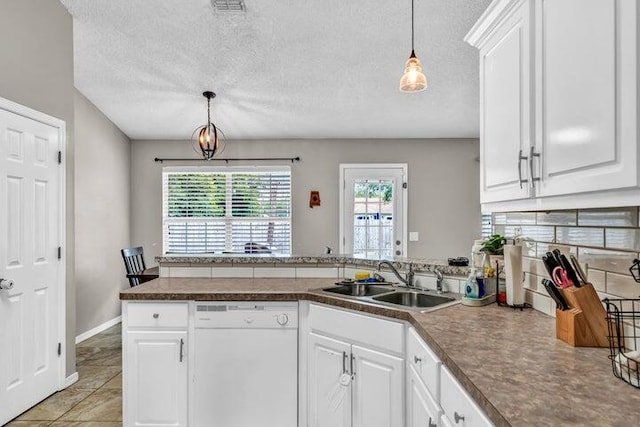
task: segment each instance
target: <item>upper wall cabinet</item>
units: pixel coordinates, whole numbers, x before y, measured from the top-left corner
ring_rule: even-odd
[[[580,206],[580,197],[591,198],[601,192],[637,190],[640,183],[638,139],[638,6],[635,1],[619,0],[495,0],[464,40],[480,49],[481,149],[481,200],[482,204],[535,198],[537,204],[528,207],[545,207],[553,199],[553,208]],[[615,198],[608,194],[610,204],[616,204]]]

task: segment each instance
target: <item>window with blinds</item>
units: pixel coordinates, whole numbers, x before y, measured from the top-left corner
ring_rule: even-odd
[[[171,254],[218,253],[258,253],[291,254],[291,174],[289,168],[278,168],[226,169],[206,168],[165,168],[163,172],[163,229],[164,253]]]

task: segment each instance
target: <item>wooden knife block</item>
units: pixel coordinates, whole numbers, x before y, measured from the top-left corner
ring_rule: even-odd
[[[556,310],[556,334],[557,338],[575,347],[609,347],[608,332],[606,317],[606,312],[595,290],[591,284],[588,283],[579,288],[573,287],[560,289],[570,309],[566,311]]]

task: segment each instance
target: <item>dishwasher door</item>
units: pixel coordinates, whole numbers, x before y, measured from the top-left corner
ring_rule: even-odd
[[[298,399],[297,362],[298,356],[297,307],[261,304],[253,307],[218,304],[214,306],[208,304],[209,309],[196,308],[194,387],[194,422],[196,427],[237,427],[260,426],[297,427]]]

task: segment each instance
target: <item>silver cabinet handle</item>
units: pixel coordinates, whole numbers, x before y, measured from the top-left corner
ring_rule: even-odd
[[[0,279],[0,290],[9,290],[13,288],[14,286],[14,281],[1,278]]]
[[[529,162],[529,169],[531,180],[531,184],[532,188],[535,188],[535,183],[536,181],[540,181],[542,179],[539,177],[535,177],[534,174],[534,157],[540,157],[540,153],[535,153],[535,147],[531,145],[530,149],[529,158],[528,156]]]
[[[436,423],[432,423],[432,418],[430,417],[429,416],[428,427],[437,427],[437,424]]]
[[[153,316],[154,319],[158,319],[159,317],[159,313],[154,313]]]
[[[346,366],[346,361],[348,357],[347,353],[343,351],[342,364],[342,374],[343,374],[347,373]]]
[[[464,421],[465,417],[461,415],[458,414],[456,410],[454,413],[454,419],[456,424],[457,424],[461,421]]]
[[[352,353],[351,355],[350,362],[350,368],[352,379],[355,379],[356,371],[355,373],[354,365],[355,357]]]
[[[179,361],[182,362],[183,362],[183,359],[184,339],[181,338],[180,341],[180,346]]]
[[[414,355],[414,363],[417,364],[421,362],[422,362],[422,358],[416,355]]]
[[[522,183],[527,183],[529,179],[522,179],[522,160],[527,160],[528,158],[527,156],[523,156],[523,152],[521,148],[519,151],[518,160],[518,165],[519,185],[522,190],[523,186]]]

